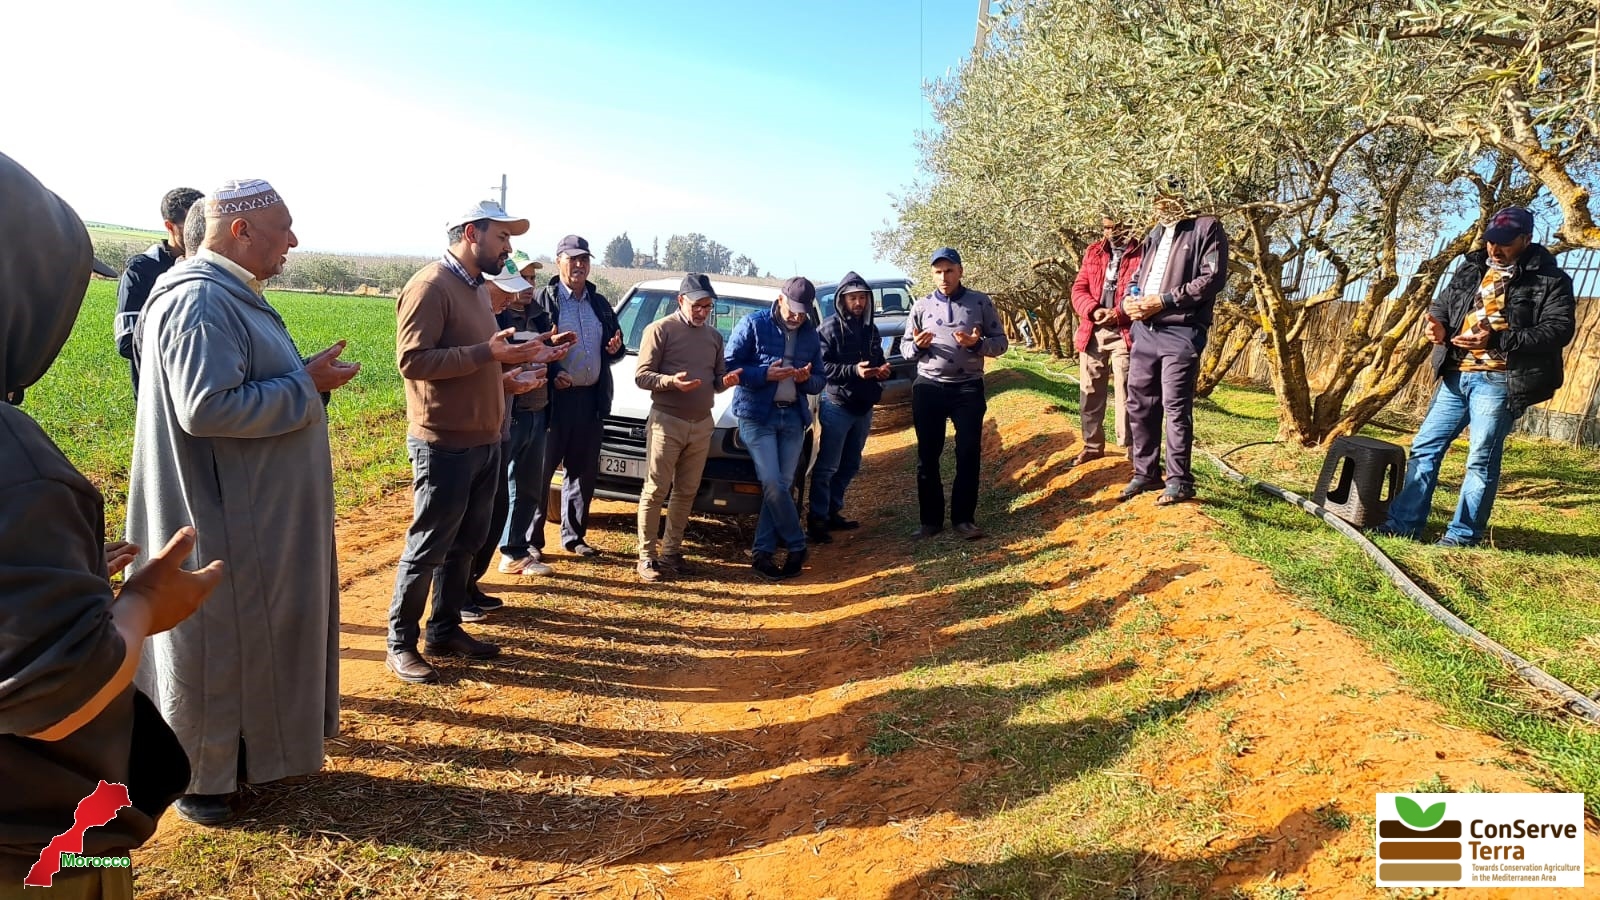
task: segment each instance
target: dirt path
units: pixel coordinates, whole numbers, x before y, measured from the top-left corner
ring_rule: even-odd
[[[489,664],[446,663],[439,687],[399,685],[382,667],[384,623],[410,497],[396,495],[340,522],[339,540],[344,586],[344,734],[329,744],[328,772],[303,784],[261,789],[240,829],[272,836],[260,845],[324,895],[486,896],[897,898],[946,895],[962,865],[991,861],[996,844],[972,791],[1002,763],[912,735],[905,751],[878,756],[869,748],[883,712],[917,665],[984,623],[953,615],[951,593],[925,579],[901,536],[912,436],[889,415],[871,439],[867,470],[852,492],[853,508],[869,526],[818,552],[803,578],[774,586],[754,580],[742,559],[749,523],[695,522],[690,552],[705,574],[692,581],[645,586],[632,573],[632,506],[600,502],[592,542],[608,554],[591,563],[552,553],[557,575],[540,579],[491,575],[487,581],[508,605],[473,633],[502,644],[505,656]],[[1528,791],[1500,742],[1442,725],[1440,711],[1403,690],[1389,671],[1343,630],[1286,599],[1261,568],[1222,547],[1201,507],[1113,503],[1127,464],[1109,459],[1068,471],[1075,435],[1042,400],[1025,395],[993,404],[984,475],[1019,487],[1021,504],[1073,504],[1075,514],[1045,533],[1009,534],[1000,520],[988,542],[939,546],[975,560],[1061,548],[1012,589],[1084,627],[1115,627],[1139,597],[1160,611],[1164,659],[1183,659],[1162,677],[1172,698],[1208,692],[1220,698],[1184,723],[1191,736],[1158,762],[1130,774],[1178,801],[1226,781],[1227,815],[1212,835],[1148,835],[1143,871],[1201,856],[1218,861],[1209,894],[1293,875],[1308,896],[1364,896],[1359,877],[1372,873],[1370,838],[1330,825],[1324,809],[1371,813],[1374,791],[1404,790],[1437,773],[1454,785]],[[135,867],[178,876],[204,835],[170,815]],[[268,896],[266,869],[237,859],[216,893]],[[1114,680],[1117,668],[1062,674]],[[1589,834],[1590,861],[1600,861],[1600,842]]]

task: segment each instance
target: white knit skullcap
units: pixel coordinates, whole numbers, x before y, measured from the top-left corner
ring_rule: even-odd
[[[268,207],[282,202],[281,197],[267,181],[259,179],[234,179],[226,182],[212,193],[207,201],[207,214],[212,217],[235,214]]]

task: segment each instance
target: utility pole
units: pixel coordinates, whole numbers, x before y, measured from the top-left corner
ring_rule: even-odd
[[[500,194],[500,204],[502,209],[506,208],[507,176],[503,173],[498,190]],[[493,185],[490,190],[494,190]]]
[[[974,47],[974,54],[981,54],[992,25],[991,0],[978,0],[977,23]]]

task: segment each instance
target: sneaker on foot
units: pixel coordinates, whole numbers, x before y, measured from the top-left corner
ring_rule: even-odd
[[[497,571],[507,574],[518,574],[524,572],[524,567],[536,559],[533,555],[526,553],[515,557],[509,554],[501,553]]]
[[[476,623],[485,621],[488,618],[486,612],[475,604],[464,604],[459,612],[461,622]]]
[[[499,655],[500,649],[497,645],[474,639],[463,630],[457,628],[454,634],[444,641],[427,643],[424,648],[428,655],[456,657],[479,660],[493,658]]]
[[[488,595],[480,590],[476,590],[472,599],[472,604],[481,610],[486,612],[498,609],[504,606],[504,601],[499,597]]]
[[[520,571],[522,575],[545,576],[552,574],[553,568],[543,562],[541,550],[530,549],[525,562]]]
[[[655,559],[643,558],[637,562],[636,570],[640,580],[649,583],[655,583],[664,580],[664,574]]]

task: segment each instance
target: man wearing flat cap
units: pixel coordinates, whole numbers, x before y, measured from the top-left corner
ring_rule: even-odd
[[[566,357],[550,366],[550,397],[548,433],[541,490],[547,494],[557,465],[563,469],[560,539],[565,550],[581,558],[592,558],[601,552],[586,542],[588,518],[597,480],[605,417],[610,413],[613,395],[612,364],[627,354],[611,302],[588,281],[592,255],[587,240],[577,235],[567,235],[558,242],[556,253],[557,274],[536,294],[536,301],[550,312],[560,340],[571,344]],[[546,511],[542,506],[534,514],[529,533],[530,548],[543,554]]]
[[[1497,490],[1505,438],[1525,408],[1551,398],[1564,381],[1562,351],[1575,335],[1574,284],[1546,248],[1532,240],[1533,218],[1526,208],[1510,207],[1495,213],[1485,232],[1485,248],[1465,253],[1448,286],[1433,299],[1428,316],[1428,339],[1435,345],[1432,366],[1440,383],[1413,442],[1403,488],[1391,504],[1384,533],[1418,539],[1429,516],[1442,458],[1465,427],[1470,433],[1468,455],[1456,511],[1437,545],[1444,547],[1476,546],[1484,537]]]
[[[264,180],[229,181],[205,199],[206,237],[190,259],[158,280],[136,327],[141,373],[129,484],[127,539],[149,551],[184,526],[195,527],[197,559],[226,559],[228,573],[205,608],[174,629],[150,638],[138,679],[183,743],[192,764],[191,782],[176,809],[187,820],[211,826],[232,818],[231,798],[241,782],[260,783],[317,772],[323,766],[323,738],[337,735],[339,706],[339,603],[334,538],[333,479],[324,393],[345,385],[360,369],[339,359],[344,340],[304,360],[278,313],[262,295],[262,282],[280,273],[296,240],[285,200]],[[142,553],[130,568],[135,574],[154,560]]]
[[[917,483],[921,526],[911,535],[914,541],[938,534],[944,526],[945,504],[940,469],[947,421],[953,423],[955,435],[955,467],[949,510],[953,529],[963,540],[976,540],[984,534],[975,522],[981,458],[982,424],[987,407],[983,375],[985,359],[1003,354],[1009,345],[997,311],[989,296],[962,285],[963,267],[957,250],[944,246],[933,254],[931,264],[937,290],[914,303],[901,344],[902,356],[916,361],[918,375],[913,385],[912,413],[918,451]]]
[[[449,247],[441,259],[422,268],[402,288],[397,306],[396,360],[405,383],[409,424],[407,446],[412,463],[414,515],[399,564],[389,617],[387,666],[401,681],[435,683],[439,674],[417,650],[421,618],[436,571],[444,567],[426,630],[426,654],[488,660],[499,654],[498,646],[471,638],[461,626],[461,609],[470,599],[473,557],[488,539],[500,466],[500,444],[507,411],[503,369],[541,362],[548,347],[540,342],[514,343],[514,329],[498,329],[484,280],[502,271],[512,249],[511,238],[528,231],[528,221],[510,215],[497,203],[485,200],[447,222]]]
[[[751,455],[764,495],[753,546],[752,567],[761,577],[771,580],[799,576],[807,556],[807,536],[790,490],[813,414],[807,397],[820,393],[825,387],[820,336],[812,320],[816,293],[811,280],[797,276],[786,281],[771,308],[746,315],[736,326],[726,350],[726,368],[740,374],[732,410],[739,421],[739,435]],[[775,555],[780,539],[788,550],[783,567],[776,566]]]
[[[648,583],[689,574],[683,555],[684,531],[699,488],[715,422],[711,414],[714,395],[738,383],[739,371],[726,371],[721,333],[708,325],[717,297],[708,275],[690,272],[684,276],[677,299],[677,311],[648,325],[641,338],[635,380],[638,387],[651,392],[652,402],[646,425],[646,477],[638,508],[639,577]],[[671,498],[660,557],[655,553],[660,511],[670,493]]]

